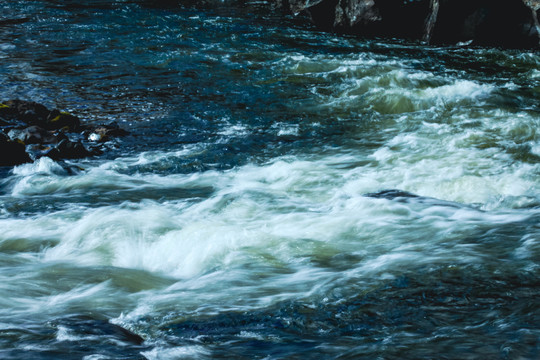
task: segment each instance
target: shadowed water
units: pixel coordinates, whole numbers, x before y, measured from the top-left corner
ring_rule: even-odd
[[[540,60],[539,53],[455,47],[438,48],[387,40],[366,40],[323,33],[258,4],[246,4],[127,1],[36,1],[0,2],[0,100],[22,98],[76,113],[89,122],[116,121],[132,135],[109,143],[105,156],[59,163],[46,158],[13,168],[0,168],[0,357],[4,359],[209,359],[213,358],[260,359],[403,359],[532,359],[540,357],[539,265],[540,261],[540,125]]]

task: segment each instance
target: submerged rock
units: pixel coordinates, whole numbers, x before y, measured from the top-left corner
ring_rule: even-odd
[[[404,191],[395,189],[390,189],[386,190],[383,190],[378,192],[365,194],[364,196],[374,198],[378,198],[382,199],[393,200],[397,198],[419,198],[419,195]]]
[[[2,159],[0,159],[0,166],[9,166],[21,164],[43,156],[47,156],[55,160],[83,158],[102,154],[102,150],[95,145],[91,148],[83,142],[88,138],[88,134],[96,134],[100,138],[90,141],[104,142],[116,137],[125,135],[129,132],[122,129],[115,123],[95,126],[89,125],[82,125],[80,119],[75,115],[55,109],[51,110],[41,104],[35,102],[19,100],[11,100],[0,104],[0,149],[2,153]]]
[[[475,208],[471,206],[450,201],[443,200],[431,197],[417,195],[413,193],[408,192],[397,189],[388,189],[373,193],[368,193],[364,194],[365,197],[388,200],[403,203],[415,203],[422,204],[426,206],[439,206],[455,208]]]
[[[144,338],[137,334],[119,325],[111,323],[108,319],[92,314],[79,314],[55,319],[47,323],[46,329],[57,346],[62,348],[65,353],[69,353],[72,358],[82,359],[84,358],[144,360],[148,358],[141,354],[149,350],[151,347],[145,343]],[[43,358],[43,349],[33,357],[31,355],[26,358]],[[56,352],[45,358],[58,358],[58,352]],[[95,354],[90,356],[87,354]]]
[[[70,317],[56,320],[53,325],[56,327],[63,327],[67,329],[72,333],[74,337],[80,336],[82,338],[86,338],[90,336],[100,337],[101,336],[108,337],[122,343],[125,343],[135,345],[141,345],[144,343],[144,339],[139,335],[132,332],[127,329],[112,323],[105,319],[99,319],[83,315],[77,315]]]
[[[294,14],[303,12],[309,15],[313,23],[324,30],[370,37],[391,37],[408,39],[440,44],[470,43],[474,45],[497,46],[513,48],[540,48],[540,24],[538,20],[540,11],[540,0],[394,0],[319,0],[305,1],[291,0],[284,5]]]

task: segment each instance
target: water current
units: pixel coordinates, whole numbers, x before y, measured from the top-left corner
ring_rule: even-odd
[[[540,54],[536,52],[459,47],[434,47],[383,39],[367,40],[320,32],[261,4],[195,3],[171,1],[83,1],[0,1],[0,100],[25,99],[72,112],[91,123],[116,121],[132,135],[109,143],[105,156],[57,163],[45,157],[31,164],[0,168],[0,359],[533,359],[540,357]]]

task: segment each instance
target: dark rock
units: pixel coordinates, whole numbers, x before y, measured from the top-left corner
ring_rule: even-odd
[[[8,134],[11,139],[15,141],[19,140],[21,142],[26,145],[35,144],[45,144],[56,143],[60,141],[57,137],[46,130],[38,126],[34,125],[21,130],[11,130]]]
[[[1,103],[0,104],[0,119],[6,122],[8,121],[6,120],[13,118],[15,114],[15,110],[8,105]]]
[[[111,337],[118,341],[138,345],[143,344],[144,340],[142,337],[120,326],[112,323],[105,319],[96,319],[89,316],[80,315],[62,319],[55,321],[55,326],[64,326],[74,333],[80,336],[102,336]]]
[[[61,348],[63,354],[69,354],[68,358],[75,359],[91,358],[126,360],[143,360],[148,359],[141,354],[151,349],[151,345],[146,345],[143,338],[139,335],[119,325],[111,323],[108,319],[97,314],[85,314],[73,315],[68,317],[55,319],[48,322],[45,331],[49,332],[51,337],[56,337],[57,342],[55,347],[56,351],[48,353],[44,350],[40,349],[34,353],[30,352],[25,354],[25,358],[32,359],[58,359],[59,355],[58,348]],[[64,337],[57,336],[61,332],[69,335]],[[96,354],[93,356],[88,356],[88,354]],[[21,358],[15,356],[11,358]]]
[[[102,154],[101,145],[89,149],[84,145],[89,137],[92,142],[104,142],[109,140],[113,137],[123,136],[129,133],[120,128],[117,123],[102,124],[97,126],[87,125],[81,125],[80,119],[76,116],[66,112],[62,112],[56,109],[50,111],[44,106],[35,102],[19,100],[10,100],[0,105],[0,127],[4,133],[9,132],[9,139],[4,139],[3,146],[15,147],[22,148],[26,145],[24,161],[29,160],[29,156],[35,159],[44,156],[48,156],[54,160],[82,158]],[[7,164],[16,164],[21,162],[15,159],[2,161]]]
[[[28,155],[25,150],[25,146],[21,143],[11,140],[6,136],[2,133],[0,133],[0,166],[11,166],[18,165],[32,161]]]
[[[116,137],[125,136],[129,134],[126,130],[120,128],[116,122],[108,124],[102,124],[92,128],[88,129],[85,133],[90,141],[99,142],[104,142],[108,141],[112,137]]]
[[[325,0],[314,3],[307,2],[308,6],[303,9],[300,4],[293,8],[297,13],[300,9],[305,10],[310,17],[313,23],[322,30],[327,31],[334,31],[339,27],[336,24],[336,16],[337,8],[339,0]]]
[[[430,4],[430,0],[389,1],[381,0],[367,0],[362,1],[348,0],[341,0],[342,5],[342,9],[336,18],[336,24],[339,30],[350,32],[371,36],[395,37],[413,39],[421,39],[425,31],[425,23],[431,11]],[[358,7],[357,2],[363,5]]]
[[[507,47],[508,48],[538,48],[540,44],[540,1],[535,0],[393,0],[311,0],[311,1],[289,0],[287,5],[292,13],[296,14],[302,12],[307,13],[315,25],[324,30],[373,37],[393,37],[443,44],[456,44],[470,41],[474,45]]]
[[[393,200],[397,198],[418,198],[419,196],[405,191],[394,189],[390,189],[388,190],[384,190],[374,193],[368,193],[363,196],[374,198],[380,198],[384,199]]]
[[[465,208],[470,206],[454,202],[442,200],[436,198],[421,196],[408,192],[396,189],[391,189],[387,190],[383,190],[375,193],[368,193],[363,196],[379,199],[384,199],[394,201],[402,203],[415,203],[422,204],[426,206],[440,206],[456,208]]]
[[[494,1],[490,0],[438,0],[439,6],[437,18],[430,41],[434,43],[452,44],[470,41],[473,45],[496,46],[511,48],[531,48],[539,46],[540,34],[538,26],[537,12],[521,0]]]
[[[16,113],[17,115],[16,109],[12,108],[5,104],[1,103],[0,104],[0,128],[5,129],[22,126],[24,123],[20,121],[17,120],[17,118]]]
[[[41,125],[46,122],[47,116],[48,118],[50,112],[45,106],[35,102],[19,100],[11,100],[4,103],[6,105],[10,108],[9,113],[11,117],[15,117],[19,120],[32,125]]]
[[[17,120],[29,125],[36,125],[48,130],[55,130],[64,128],[70,131],[75,131],[79,128],[80,124],[79,118],[69,113],[60,111],[56,109],[51,111],[41,104],[35,102],[20,100],[10,100],[0,106],[0,117],[6,120]]]
[[[426,28],[426,23],[432,12],[432,0],[401,0],[397,1],[379,0],[321,0],[323,1],[303,3],[294,1],[292,11],[306,10],[315,24],[325,30],[368,36],[380,36],[419,39],[423,38]]]
[[[380,35],[388,37],[397,37],[416,40],[424,37],[427,19],[432,15],[432,0],[404,0],[397,2],[391,2],[383,0],[375,0],[377,7],[382,18]]]
[[[430,43],[431,41],[432,36],[433,32],[433,29],[436,23],[439,9],[439,0],[431,0],[430,3],[430,9],[429,14],[425,21],[425,28],[424,33],[422,39],[425,43]]]
[[[49,150],[45,155],[49,157],[54,160],[69,159],[74,159],[87,157],[95,155],[94,153],[90,151],[80,142],[73,142],[69,140],[65,139],[58,143],[55,147]]]
[[[76,131],[80,126],[80,119],[77,117],[67,112],[61,112],[57,109],[53,109],[49,114],[46,120],[45,126],[49,129],[59,129],[66,128],[70,131]]]

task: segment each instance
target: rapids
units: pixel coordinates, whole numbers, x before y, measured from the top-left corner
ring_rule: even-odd
[[[0,87],[3,101],[19,97],[72,111],[91,123],[114,119],[131,132],[130,137],[110,143],[106,156],[76,161],[55,162],[47,158],[13,168],[0,168],[0,357],[4,359],[171,359],[256,358],[475,359],[480,358],[531,359],[540,357],[540,134],[540,55],[532,52],[460,47],[432,47],[389,40],[366,40],[323,33],[253,3],[242,6],[140,1],[32,1],[1,2],[0,42]]]

